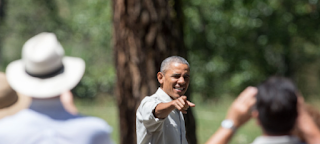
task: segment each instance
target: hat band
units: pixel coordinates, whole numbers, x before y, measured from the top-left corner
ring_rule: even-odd
[[[64,72],[64,65],[63,65],[56,70],[47,74],[32,74],[26,70],[25,70],[27,74],[33,77],[42,78],[42,79],[49,78],[53,77]]]

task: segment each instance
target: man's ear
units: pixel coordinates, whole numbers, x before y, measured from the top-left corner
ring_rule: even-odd
[[[159,81],[160,85],[162,85],[164,81],[164,76],[162,72],[158,72],[157,75],[158,83]]]
[[[254,110],[251,112],[252,116],[252,117],[257,119],[259,115],[259,112],[256,110]]]
[[[253,110],[251,113],[253,118],[257,119],[256,120],[256,122],[259,126],[260,124],[260,122],[258,116],[259,118],[259,112],[257,110]]]

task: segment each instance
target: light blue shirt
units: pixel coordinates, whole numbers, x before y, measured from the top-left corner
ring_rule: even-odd
[[[56,98],[48,99],[44,100],[34,99],[29,109],[25,109],[14,115],[6,117],[0,120],[0,144],[111,144],[110,134],[112,129],[106,122],[99,118],[91,117],[86,117],[78,115],[74,115],[67,113],[60,102],[59,97]]]
[[[159,87],[157,91],[153,96],[146,96],[141,102],[136,114],[136,123],[137,143],[140,144],[187,144],[185,126],[185,124],[182,112],[176,109],[170,112],[170,113],[167,117],[163,119],[155,118],[152,112],[159,103],[166,103],[172,101],[169,95],[168,95]]]

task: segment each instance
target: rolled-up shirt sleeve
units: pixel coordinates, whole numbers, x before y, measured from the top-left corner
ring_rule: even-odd
[[[153,111],[159,103],[161,103],[160,101],[154,98],[146,96],[142,101],[137,111],[137,113],[136,115],[138,120],[143,123],[143,124],[149,132],[153,132],[161,130],[161,126],[163,122],[166,119],[160,119],[155,117],[153,113]]]

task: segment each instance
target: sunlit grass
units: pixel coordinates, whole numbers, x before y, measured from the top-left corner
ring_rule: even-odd
[[[211,102],[204,104],[199,104],[194,108],[196,116],[197,129],[197,133],[198,143],[200,144],[204,144],[220,126],[221,122],[225,117],[229,106],[232,102],[232,99],[228,98],[215,102]],[[256,137],[260,135],[261,133],[260,129],[257,126],[254,120],[251,120],[246,124],[242,127],[238,129],[232,140],[231,144],[240,144],[251,143],[254,139]]]
[[[219,127],[222,120],[224,119],[229,106],[232,102],[232,98],[226,98],[217,102],[200,103],[202,104],[196,103],[196,108],[193,108],[195,115],[197,127],[197,136],[199,144],[204,144],[210,137]],[[79,110],[82,114],[99,117],[107,121],[109,125],[113,127],[112,138],[116,144],[120,143],[119,142],[119,127],[118,112],[116,102],[114,98],[107,97],[109,98],[100,98],[93,100],[88,100],[76,99],[76,104]],[[254,139],[256,137],[260,135],[261,131],[259,127],[256,123],[255,120],[251,120],[237,131],[235,135],[232,140],[231,144],[240,144],[251,143]],[[320,100],[316,99],[309,99],[305,100],[312,104],[316,106],[320,103]]]
[[[76,99],[75,102],[78,109],[81,114],[85,115],[98,117],[104,119],[113,129],[111,136],[113,141],[117,144],[119,143],[119,130],[118,125],[119,127],[118,114],[118,110],[116,105],[116,101],[112,98],[108,97],[110,98],[100,98],[92,100],[82,99]]]

